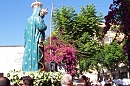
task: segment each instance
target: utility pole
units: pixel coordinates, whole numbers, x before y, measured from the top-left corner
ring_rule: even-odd
[[[51,15],[50,20],[50,45],[53,43],[51,43],[52,31],[52,20],[54,7],[54,3],[52,3]],[[51,48],[50,50],[50,57],[51,55]]]

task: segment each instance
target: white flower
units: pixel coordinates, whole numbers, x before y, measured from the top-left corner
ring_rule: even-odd
[[[45,79],[46,80],[49,81],[51,79],[52,84],[54,81],[60,81],[60,79],[61,79],[63,74],[60,72],[39,72],[41,71],[33,72],[22,72],[21,70],[19,71],[13,71],[15,70],[11,71],[8,73],[7,74],[9,79],[12,81],[11,84],[17,83],[18,85],[19,81],[19,80],[21,77],[26,75],[27,76],[28,75],[34,79],[35,79],[34,84],[34,86],[38,86],[39,83],[41,83],[41,79],[43,83]]]

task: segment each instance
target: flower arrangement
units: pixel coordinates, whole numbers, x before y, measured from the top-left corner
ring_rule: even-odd
[[[28,76],[28,75],[34,79],[34,86],[60,86],[60,81],[62,77],[63,74],[60,72],[47,72],[43,71],[29,72],[23,72],[19,70],[20,71],[16,71],[14,70],[12,71],[11,71],[8,73],[7,74],[8,79],[11,81],[11,84],[15,84],[19,85],[20,79],[22,76]]]

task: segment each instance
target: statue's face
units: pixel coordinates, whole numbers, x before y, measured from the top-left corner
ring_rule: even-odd
[[[40,15],[43,19],[44,17],[48,12],[46,10],[42,9],[40,12]]]
[[[44,17],[45,16],[41,13],[40,12],[40,16],[43,20]]]
[[[40,15],[41,16],[39,17],[44,18],[44,14],[41,10]]]

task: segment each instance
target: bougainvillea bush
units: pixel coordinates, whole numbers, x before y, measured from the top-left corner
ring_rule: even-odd
[[[15,84],[19,85],[20,79],[22,76],[30,76],[33,80],[34,78],[34,86],[60,86],[60,82],[63,75],[62,73],[58,72],[47,72],[43,71],[31,72],[23,72],[19,70],[19,71],[12,70],[14,71],[9,71],[11,72],[7,73],[7,76],[11,82],[12,85]]]
[[[47,41],[49,42],[46,44],[45,45],[44,52],[45,62],[49,62],[48,63],[51,61],[55,61],[58,65],[58,63],[64,63],[66,68],[67,73],[74,75],[76,72],[76,51],[77,51],[75,47],[76,46],[70,45],[72,44],[67,43],[59,38],[55,36],[54,35],[51,39],[51,45],[48,39]]]
[[[122,41],[125,41],[125,45],[123,47],[124,51],[125,49],[124,55],[126,55],[130,49],[130,2],[129,4],[127,0],[113,0],[113,3],[111,4],[109,8],[111,10],[107,13],[109,14],[104,17],[105,19],[105,25],[106,25],[103,30],[103,36],[105,35],[107,31],[111,28],[112,25],[114,25],[118,26],[118,30],[117,33],[123,33],[124,35],[124,40]],[[119,41],[118,43],[120,43]]]

